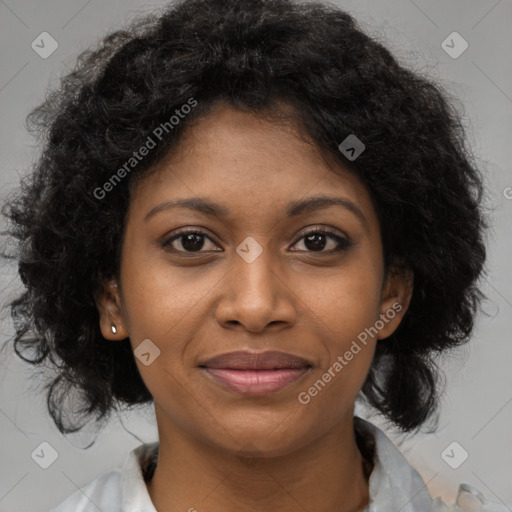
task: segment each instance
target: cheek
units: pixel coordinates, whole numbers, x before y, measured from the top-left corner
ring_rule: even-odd
[[[302,294],[304,302],[313,314],[311,319],[317,318],[320,325],[324,325],[327,329],[327,335],[333,348],[337,346],[341,350],[367,328],[373,325],[379,317],[381,297],[381,274],[370,263],[361,258],[359,262],[338,270],[320,281],[313,282],[309,281],[304,283]]]
[[[124,312],[131,338],[140,339],[150,338],[166,346],[171,339],[176,339],[176,334],[184,330],[184,323],[189,322],[220,278],[215,272],[206,273],[198,280],[195,268],[173,267],[162,254],[156,252],[149,254],[138,250],[127,242],[125,246],[121,278],[123,284]]]
[[[305,300],[311,320],[322,333],[318,338],[323,341],[321,366],[307,384],[315,387],[311,394],[323,395],[318,401],[336,402],[342,408],[357,396],[371,365],[377,340],[374,328],[380,313],[380,297],[381,275],[362,258],[358,264],[338,272],[322,282],[322,286],[316,285],[314,293],[304,294]]]
[[[180,396],[184,393],[183,400],[187,396],[182,384],[185,380],[183,361],[187,357],[188,344],[202,324],[199,317],[202,301],[207,300],[208,293],[216,282],[207,278],[193,281],[184,269],[174,269],[161,257],[149,257],[126,245],[121,274],[121,279],[123,292],[124,316],[136,362],[140,375],[156,401],[172,393],[176,401],[180,402]],[[150,364],[145,364],[144,358],[138,358],[137,354],[150,352]]]
[[[322,352],[321,363],[301,390],[302,394],[297,397],[300,404],[305,405],[313,416],[321,416],[326,424],[335,422],[348,411],[352,410],[355,401],[371,367],[377,341],[369,328],[375,323],[375,317],[372,312],[373,308],[365,308],[365,300],[371,303],[374,298],[361,292],[361,295],[353,294],[351,300],[344,295],[336,297],[324,305],[322,322],[329,327],[322,339]]]

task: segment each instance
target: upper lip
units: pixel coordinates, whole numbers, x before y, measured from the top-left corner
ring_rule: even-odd
[[[218,355],[203,362],[199,366],[211,368],[250,370],[263,370],[288,368],[293,369],[299,369],[311,367],[312,365],[309,361],[299,356],[278,351],[253,352],[245,351],[236,351]]]

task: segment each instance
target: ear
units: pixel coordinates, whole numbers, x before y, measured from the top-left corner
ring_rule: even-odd
[[[100,290],[97,291],[94,298],[100,317],[100,327],[103,337],[110,340],[121,340],[127,338],[129,335],[126,327],[126,323],[122,311],[119,286],[114,279],[112,279],[104,282]],[[117,331],[114,333],[112,327]]]
[[[381,299],[380,318],[384,326],[379,332],[377,338],[380,340],[387,338],[398,328],[409,306],[413,292],[414,278],[413,272],[407,267],[403,265],[395,265],[390,267],[383,288]]]

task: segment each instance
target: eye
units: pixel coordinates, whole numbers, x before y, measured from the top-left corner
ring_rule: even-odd
[[[297,242],[304,240],[303,242],[307,252],[317,252],[330,253],[344,251],[350,248],[352,244],[348,239],[332,232],[326,229],[322,229],[316,228],[304,233],[302,237]],[[329,245],[329,239],[331,243],[331,247],[327,250],[323,250]]]
[[[213,245],[213,241],[202,231],[190,229],[186,229],[166,240],[162,241],[162,247],[170,250],[173,252],[192,253],[201,251],[205,244],[205,240],[209,240]]]
[[[296,241],[294,245],[303,240],[306,248],[305,252],[312,252],[331,253],[344,251],[350,248],[352,244],[348,239],[326,229],[316,228],[304,233],[300,239]],[[195,229],[185,229],[165,240],[161,244],[164,249],[179,253],[192,253],[209,252],[201,250],[205,247],[205,240],[210,241],[214,247],[218,246],[202,231]],[[209,251],[223,252],[214,248]],[[328,250],[323,250],[329,246],[329,241],[331,246]]]

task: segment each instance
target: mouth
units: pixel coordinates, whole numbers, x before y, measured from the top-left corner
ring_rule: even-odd
[[[202,363],[199,367],[216,383],[227,389],[246,396],[262,396],[280,391],[296,382],[313,367],[308,360],[295,355],[274,351],[256,353],[244,351],[239,351],[219,355]]]

